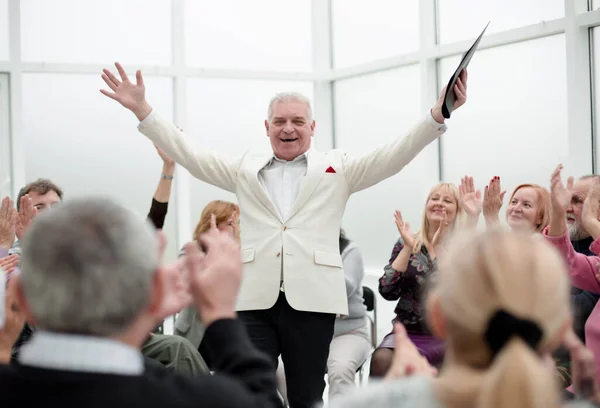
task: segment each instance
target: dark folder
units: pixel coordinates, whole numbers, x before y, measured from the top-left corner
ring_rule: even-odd
[[[445,118],[450,118],[456,98],[454,87],[462,71],[467,67],[481,40],[489,24],[489,21],[483,30],[472,46],[471,46],[467,52],[463,54],[460,64],[452,76],[446,88],[446,92],[442,106],[442,113]]]

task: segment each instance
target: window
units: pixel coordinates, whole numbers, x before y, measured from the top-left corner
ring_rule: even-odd
[[[95,63],[112,64],[115,60],[127,65],[169,65],[171,61],[171,0],[114,0],[92,1],[70,0],[21,0],[22,60],[29,62],[70,63]]]
[[[332,29],[334,66],[338,68],[370,62],[380,59],[417,51],[419,44],[419,1],[375,0],[368,1],[360,0],[332,0]]]
[[[114,101],[100,94],[97,90],[104,85],[99,76],[55,74],[23,74],[23,126],[27,182],[42,177],[51,179],[64,189],[66,200],[74,197],[95,195],[109,197],[135,212],[143,219],[147,216],[155,189],[160,178],[162,163],[151,142],[137,131],[137,120],[134,115]],[[167,118],[172,118],[172,83],[169,78],[146,77],[145,81],[149,100],[157,111]],[[167,255],[172,260],[177,254],[175,204],[171,201],[164,229],[168,240]]]
[[[9,21],[8,14],[8,0],[0,0],[0,61],[5,61],[9,59],[9,29],[8,25]]]
[[[306,0],[185,0],[185,19],[186,53],[187,64],[191,66],[210,68],[242,69],[277,71],[308,72],[312,70],[311,39],[311,0]]]
[[[420,107],[420,69],[418,65],[414,65],[387,71],[336,81],[334,90],[336,147],[352,154],[361,154],[404,135],[420,120],[425,118],[426,113]],[[351,197],[347,206],[342,224],[350,239],[354,240],[361,246],[366,267],[380,268],[387,262],[398,235],[393,219],[394,210],[398,209],[414,228],[418,229],[424,198],[432,184],[437,181],[437,160],[431,161],[431,149],[437,149],[436,144],[432,143],[427,152],[423,152],[397,175]]]
[[[564,34],[480,51],[473,58],[469,67],[469,99],[464,107],[457,111],[448,122],[448,131],[442,138],[442,161],[443,177],[445,181],[458,183],[463,175],[474,176],[477,187],[483,190],[485,184],[494,176],[501,176],[502,186],[509,194],[520,183],[533,183],[548,186],[551,173],[557,164],[566,160],[568,156],[567,107],[565,45]],[[458,64],[458,56],[440,60],[440,85],[445,84]],[[514,69],[515,61],[526,60],[527,64],[519,64],[518,69]]]
[[[438,0],[439,29],[440,43],[447,43],[464,40],[474,40],[489,21],[491,21],[486,34],[518,28],[524,26],[564,17],[564,0],[454,0],[450,1],[444,0]]]

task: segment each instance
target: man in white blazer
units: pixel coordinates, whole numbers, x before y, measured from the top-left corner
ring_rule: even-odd
[[[288,399],[292,407],[311,407],[322,398],[326,363],[336,315],[347,315],[347,298],[338,241],[341,220],[347,201],[351,194],[371,186],[397,173],[415,157],[423,148],[443,134],[446,129],[441,111],[444,92],[436,104],[410,132],[364,155],[350,156],[338,150],[323,153],[310,146],[315,126],[309,100],[296,93],[279,94],[271,101],[265,126],[273,151],[250,151],[238,157],[229,157],[196,145],[180,130],[153,110],[145,99],[145,89],[141,72],[137,70],[135,83],[129,80],[123,68],[117,63],[120,80],[106,68],[101,76],[110,89],[101,92],[131,110],[140,121],[139,130],[196,178],[236,194],[240,208],[241,236],[244,277],[237,305],[238,315],[245,322],[251,337],[257,346],[270,355],[275,364],[280,353],[286,369]],[[454,88],[457,98],[454,109],[466,102],[466,71]]]

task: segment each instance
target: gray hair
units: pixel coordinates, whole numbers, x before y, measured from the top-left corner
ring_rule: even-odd
[[[579,180],[583,180],[594,179],[596,181],[600,181],[600,175],[590,174],[589,175],[585,175],[580,177]]]
[[[31,312],[36,319],[39,327],[50,331],[108,337],[121,333],[131,325],[149,303],[153,279],[158,266],[158,242],[155,230],[149,224],[122,207],[107,199],[88,198],[73,200],[37,216],[26,235],[22,247],[22,285]]]
[[[302,102],[306,104],[307,110],[307,114],[308,120],[312,122],[313,118],[311,103],[309,98],[300,93],[296,92],[282,92],[276,94],[270,101],[268,108],[268,113],[267,118],[269,121],[272,119],[273,111],[273,107],[276,103],[283,102],[291,101]]]

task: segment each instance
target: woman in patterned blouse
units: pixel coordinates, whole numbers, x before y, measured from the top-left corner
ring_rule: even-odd
[[[402,323],[422,355],[434,366],[439,366],[443,359],[444,346],[442,341],[433,337],[426,325],[423,305],[424,289],[431,276],[435,272],[437,263],[436,255],[443,250],[445,236],[454,225],[458,215],[462,210],[457,186],[450,183],[440,183],[432,188],[428,196],[423,213],[420,233],[413,234],[407,222],[404,222],[399,211],[395,212],[395,222],[401,237],[394,246],[389,263],[384,269],[384,274],[379,281],[379,292],[386,300],[398,300],[395,312],[397,316],[394,320]],[[372,356],[370,372],[371,377],[383,377],[391,364],[394,346],[394,337],[393,332],[386,336]]]

